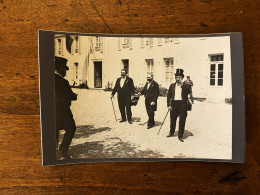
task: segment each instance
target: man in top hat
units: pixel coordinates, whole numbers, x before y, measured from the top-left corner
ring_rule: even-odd
[[[59,130],[65,129],[65,133],[61,145],[60,143],[59,151],[62,156],[62,158],[71,158],[68,154],[68,149],[74,136],[75,130],[76,132],[76,127],[70,107],[71,105],[71,101],[77,100],[77,94],[73,93],[70,86],[68,81],[64,78],[66,75],[66,71],[70,69],[67,65],[67,59],[59,57],[55,57],[55,92],[56,114],[56,141],[57,147],[58,149],[59,135]]]
[[[187,114],[187,105],[188,95],[190,92],[190,87],[184,83],[182,81],[184,77],[184,73],[183,75],[184,70],[182,69],[177,69],[176,71],[175,78],[176,82],[170,85],[167,97],[167,105],[170,112],[170,117],[171,121],[170,126],[170,131],[167,137],[170,137],[174,135],[176,125],[176,121],[179,116],[179,128],[178,137],[181,142],[184,142],[183,137],[185,125]]]
[[[154,113],[157,109],[157,101],[159,94],[159,86],[157,82],[153,80],[153,76],[152,74],[147,76],[147,82],[144,87],[144,88],[140,93],[140,94],[145,96],[145,103],[146,109],[149,119],[148,118],[147,129],[148,129],[152,128],[155,124],[154,117],[155,114]]]
[[[118,96],[118,100],[119,108],[121,114],[121,118],[120,122],[125,122],[126,120],[126,114],[127,112],[127,119],[130,125],[132,122],[131,101],[131,96],[133,96],[135,92],[135,88],[134,85],[132,78],[131,78],[126,75],[126,71],[127,70],[123,69],[121,71],[121,77],[117,79],[117,80],[111,95],[111,97],[112,99],[117,91]],[[125,112],[126,109],[126,113]]]

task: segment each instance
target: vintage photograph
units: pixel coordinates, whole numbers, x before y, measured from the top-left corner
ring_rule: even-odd
[[[195,37],[167,36],[96,36],[56,33],[54,37],[55,53],[54,65],[55,85],[56,147],[57,160],[68,159],[75,159],[152,158],[219,159],[232,160],[232,85],[230,36],[199,36]]]

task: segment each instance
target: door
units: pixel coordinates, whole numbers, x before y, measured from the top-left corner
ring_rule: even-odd
[[[126,72],[129,76],[129,59],[124,59],[123,61],[122,59],[123,67],[126,71]]]
[[[102,88],[102,61],[98,61],[94,62],[94,87],[97,88]]]

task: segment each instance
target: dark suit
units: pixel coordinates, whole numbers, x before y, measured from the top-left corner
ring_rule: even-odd
[[[67,152],[75,133],[76,129],[75,121],[74,121],[72,112],[70,111],[71,101],[78,99],[77,98],[77,96],[73,93],[69,84],[68,81],[61,76],[57,74],[55,74],[55,95],[56,115],[56,139],[57,145],[58,147],[59,134],[59,130],[65,129],[64,130],[66,131],[63,139],[61,144],[59,148],[61,152],[65,153]]]
[[[151,126],[155,124],[154,117],[154,111],[158,110],[157,109],[157,101],[159,94],[159,87],[158,83],[153,80],[150,85],[148,89],[147,90],[148,85],[148,81],[141,92],[141,94],[145,96],[145,100],[146,110],[149,118],[148,121],[148,126]],[[151,102],[153,102],[156,104],[152,106],[151,103]]]
[[[170,105],[172,108],[171,112],[170,113],[171,120],[170,131],[171,134],[174,134],[176,125],[176,121],[179,115],[179,129],[178,136],[179,138],[183,138],[183,136],[185,125],[187,114],[187,106],[188,94],[190,93],[190,89],[189,86],[184,83],[181,87],[181,100],[175,100],[175,91],[176,83],[174,83],[170,85],[167,97],[167,104],[168,108]]]
[[[132,120],[131,103],[131,95],[134,95],[135,91],[135,89],[133,81],[130,77],[126,77],[124,84],[121,89],[120,83],[121,77],[117,79],[114,89],[113,89],[112,93],[113,97],[117,91],[118,97],[118,102],[122,120],[126,120],[126,116],[125,111],[126,109],[127,115],[128,122]]]

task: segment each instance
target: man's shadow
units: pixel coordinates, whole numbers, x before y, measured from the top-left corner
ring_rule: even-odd
[[[158,121],[155,121],[155,125],[152,127],[161,126],[162,124],[162,122]],[[143,123],[138,124],[142,126],[148,125],[147,124],[148,122],[147,121]]]
[[[184,130],[183,139],[187,139],[189,136],[193,136],[193,133],[187,130]],[[176,136],[177,138],[178,134],[178,130],[177,132],[176,130],[173,136],[174,138]]]
[[[141,118],[139,117],[132,117],[132,121],[135,122],[140,122],[141,120]]]

